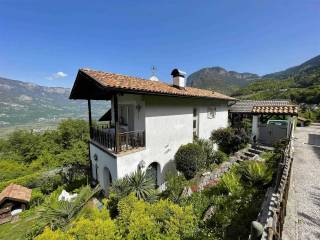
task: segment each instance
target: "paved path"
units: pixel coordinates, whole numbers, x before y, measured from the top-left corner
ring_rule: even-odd
[[[284,240],[320,240],[320,125],[311,125],[313,126],[302,128],[296,128],[294,144],[295,149],[292,170],[292,175],[289,193],[289,198],[287,208],[287,214],[285,221],[283,235]]]

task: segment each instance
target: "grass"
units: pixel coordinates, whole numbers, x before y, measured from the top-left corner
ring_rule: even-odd
[[[17,222],[11,223],[7,223],[0,225],[0,240],[19,240],[26,239],[25,234],[30,230],[32,226],[36,221],[37,216],[33,210],[27,210],[22,214]]]

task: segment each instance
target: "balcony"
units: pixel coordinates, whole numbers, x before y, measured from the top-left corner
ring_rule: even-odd
[[[96,126],[92,126],[90,129],[91,141],[101,146],[106,150],[116,154],[140,148],[145,147],[145,131],[116,131],[115,128],[109,128],[105,126],[98,125]]]

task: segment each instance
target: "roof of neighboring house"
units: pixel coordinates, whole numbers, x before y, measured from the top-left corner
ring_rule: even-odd
[[[274,114],[293,115],[297,115],[298,113],[298,106],[290,103],[289,101],[285,100],[273,100],[263,101],[245,100],[241,100],[243,101],[238,101],[238,102],[231,106],[230,111],[232,113],[241,113],[262,114]]]
[[[110,91],[128,93],[162,95],[172,96],[193,97],[208,98],[226,100],[236,100],[233,98],[225,95],[215,91],[208,90],[195,88],[191,87],[179,88],[165,83],[160,81],[152,81],[141,78],[128,76],[124,75],[86,69],[80,69],[78,73],[77,78],[74,85],[70,95],[70,99],[88,99],[89,96],[88,92],[90,87],[88,82],[93,81],[97,84],[91,89],[91,93],[90,97],[94,96],[93,92],[97,91],[97,95],[95,97],[102,99],[103,92]],[[87,87],[86,91],[82,90]],[[98,97],[98,91],[100,92]]]
[[[101,117],[100,118],[98,121],[111,121],[111,109],[110,109]]]
[[[20,185],[12,184],[12,183],[4,189],[0,194],[0,204],[7,199],[15,201],[24,202],[29,202],[31,198],[32,189],[27,188]]]

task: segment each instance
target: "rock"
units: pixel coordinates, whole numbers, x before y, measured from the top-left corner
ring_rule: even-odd
[[[203,219],[203,221],[205,221],[209,219],[215,214],[216,208],[214,206],[210,206],[205,213]]]

